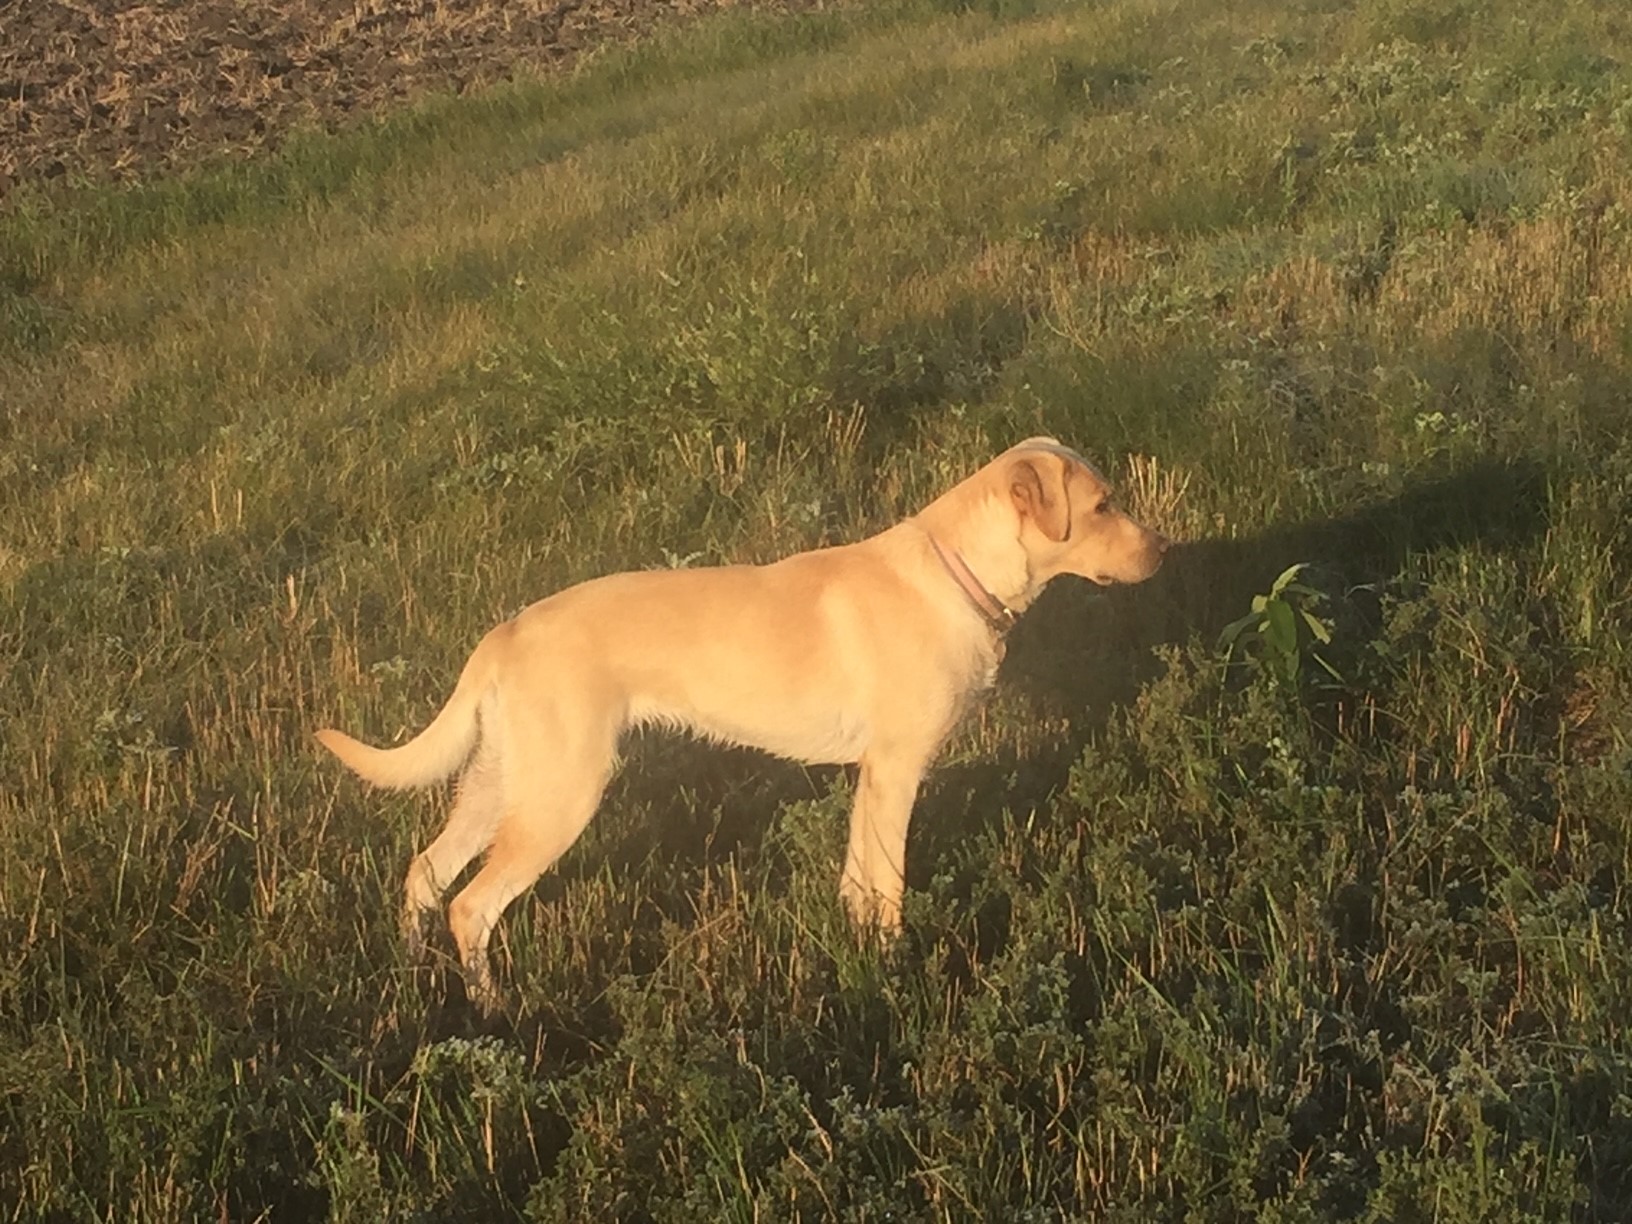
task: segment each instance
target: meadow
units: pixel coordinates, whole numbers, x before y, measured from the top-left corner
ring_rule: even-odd
[[[1588,0],[885,1],[797,15],[727,13],[528,79],[144,184],[16,193],[0,214],[0,1218],[11,1220],[1611,1221],[1632,1218],[1632,655],[1632,70],[1632,16]],[[767,559],[881,530],[1021,436],[1050,432],[1097,458],[1137,512],[1185,541],[1153,582],[1108,592],[1062,579],[1015,632],[998,687],[947,747],[916,808],[904,938],[882,950],[851,932],[835,895],[852,776],[650,734],[637,737],[591,831],[509,915],[494,946],[507,1009],[489,1021],[468,1006],[444,935],[426,967],[407,962],[396,929],[402,876],[447,796],[371,793],[314,746],[327,724],[387,743],[425,724],[483,631],[547,592],[609,570]]]

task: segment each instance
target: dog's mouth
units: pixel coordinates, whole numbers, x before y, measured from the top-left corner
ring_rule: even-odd
[[[1097,571],[1084,575],[1092,582],[1103,587],[1110,587],[1141,582],[1153,576],[1162,567],[1162,558],[1158,555],[1139,570],[1129,573],[1125,572]]]

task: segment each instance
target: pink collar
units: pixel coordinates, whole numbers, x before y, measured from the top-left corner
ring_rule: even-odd
[[[1018,618],[1017,613],[997,599],[980,581],[957,551],[946,552],[933,535],[929,535],[929,540],[936,554],[951,576],[1000,639],[1014,626]]]

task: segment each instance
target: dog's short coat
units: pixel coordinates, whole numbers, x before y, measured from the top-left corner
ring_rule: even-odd
[[[973,695],[990,686],[1002,653],[1002,633],[1055,575],[1071,573],[1102,583],[1143,581],[1157,570],[1169,542],[1113,506],[1106,480],[1081,456],[1048,437],[1018,444],[935,500],[918,514],[862,542],[796,554],[772,564],[622,573],[587,581],[536,603],[488,633],[470,657],[449,700],[427,729],[406,745],[382,751],[332,729],[317,732],[321,742],[361,777],[384,788],[424,787],[463,769],[448,824],[408,869],[403,927],[411,947],[418,947],[424,918],[471,859],[488,850],[484,866],[450,904],[449,919],[473,1000],[491,1009],[497,998],[486,949],[500,916],[578,837],[596,811],[624,730],[643,723],[671,726],[805,762],[860,764],[840,892],[856,921],[888,931],[899,926],[908,824],[921,777]]]

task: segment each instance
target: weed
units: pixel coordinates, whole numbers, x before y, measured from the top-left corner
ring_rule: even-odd
[[[1305,656],[1319,665],[1339,685],[1343,680],[1315,647],[1332,642],[1332,620],[1320,614],[1328,596],[1298,578],[1310,567],[1303,562],[1284,569],[1266,593],[1253,596],[1250,612],[1225,627],[1218,640],[1227,662],[1239,651],[1270,680],[1291,690],[1298,686]]]

